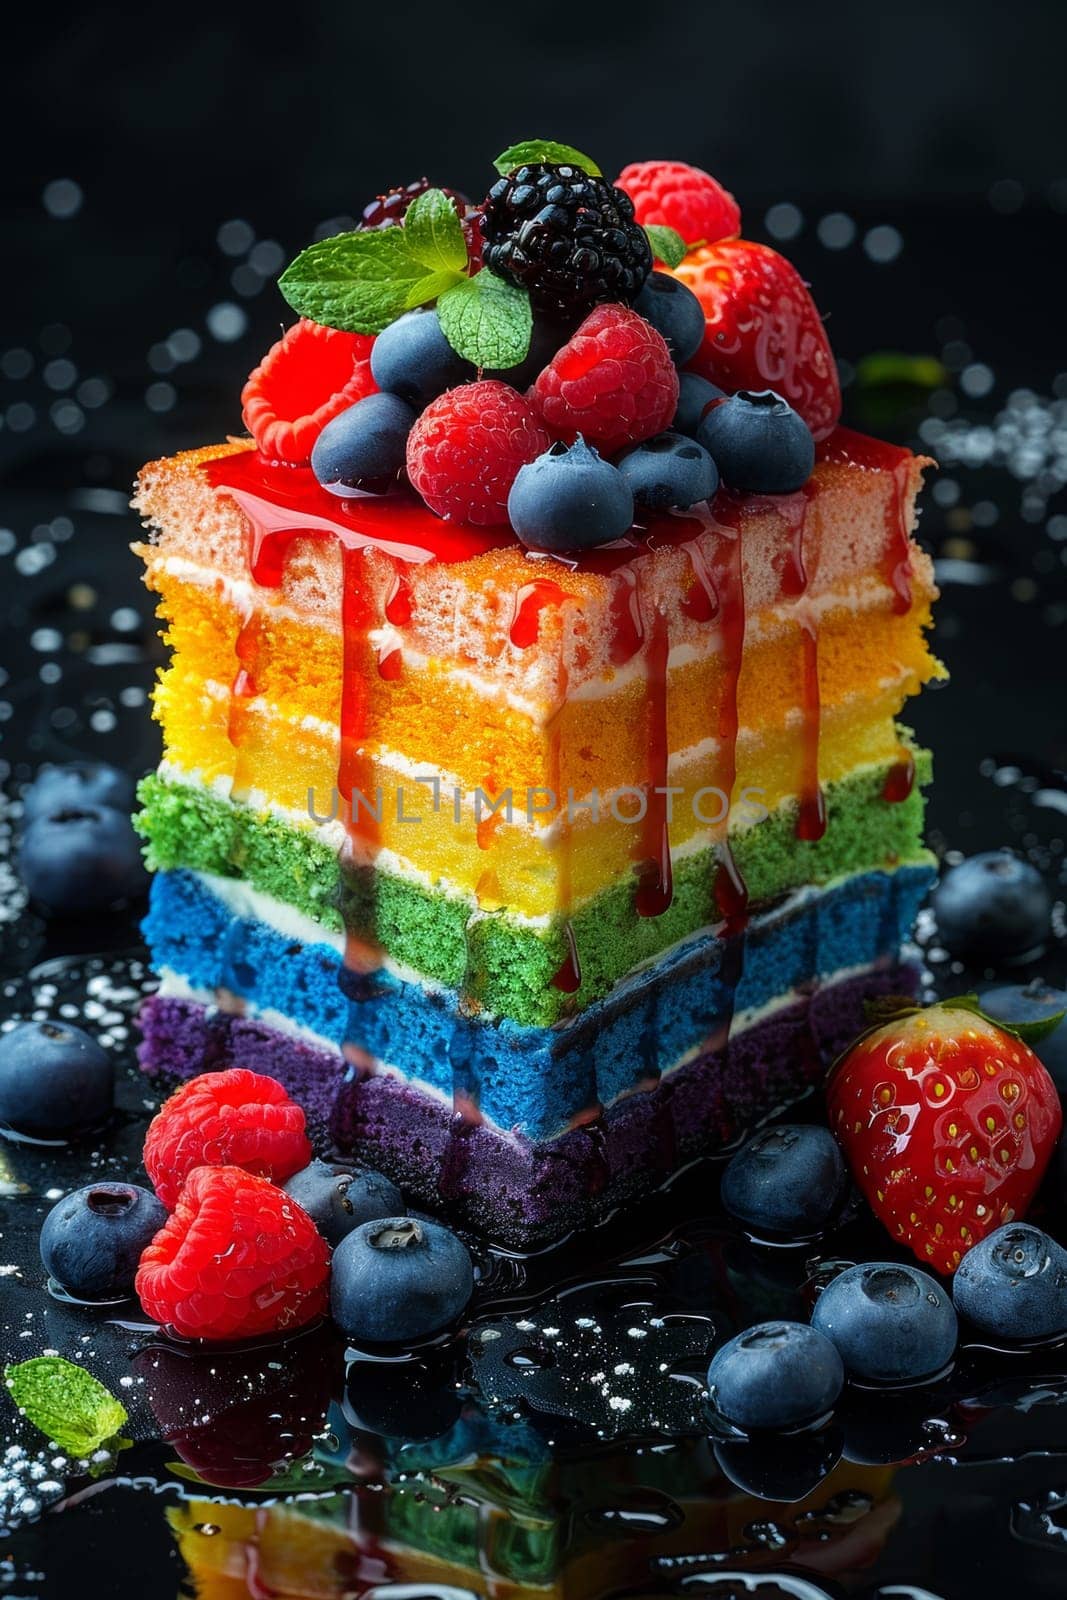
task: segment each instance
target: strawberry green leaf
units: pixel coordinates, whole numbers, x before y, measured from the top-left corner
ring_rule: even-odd
[[[678,266],[688,252],[684,238],[675,229],[663,225],[651,224],[644,228],[655,258],[671,268]]]
[[[601,169],[589,158],[573,147],[553,140],[532,139],[512,145],[495,160],[494,167],[503,176],[507,176],[521,166],[542,163],[577,166],[592,176],[601,176]]]
[[[528,354],[532,329],[532,314],[528,293],[485,270],[447,290],[438,300],[437,312],[443,332],[451,345],[459,354],[479,368],[506,369],[519,364]]]
[[[467,262],[467,249],[458,213],[452,201],[439,189],[430,189],[416,197],[405,215],[403,232],[408,254],[432,272],[443,271],[457,273],[465,269]]]
[[[119,1449],[126,1441],[115,1440],[115,1436],[128,1420],[126,1409],[100,1382],[84,1369],[59,1356],[43,1356],[5,1367],[5,1382],[15,1406],[56,1445],[73,1455],[83,1457],[112,1442]]]
[[[300,314],[326,326],[350,332],[377,333],[413,304],[421,304],[424,300],[410,300],[414,284],[427,279],[426,266],[410,254],[403,227],[345,233],[315,243],[303,251],[279,278],[279,287],[290,306]]]
[[[983,1011],[979,996],[972,993],[951,998],[942,1003],[946,1009],[967,1011],[998,1029],[1018,1039],[1029,1046],[1048,1036],[1059,1026],[1067,1012],[1060,1011],[1048,1017],[1028,1022],[1005,1022]]]

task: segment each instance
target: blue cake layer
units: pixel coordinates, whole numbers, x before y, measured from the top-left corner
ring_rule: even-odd
[[[354,1001],[341,958],[331,945],[298,941],[257,917],[236,915],[201,876],[184,870],[160,871],[154,878],[144,932],[156,967],[171,969],[196,990],[227,990],[260,1009],[270,1009],[340,1046],[351,1042],[381,1063],[450,1098],[459,1088],[487,1120],[535,1139],[553,1138],[596,1103],[606,1105],[706,1044],[732,1015],[758,1008],[818,979],[897,956],[934,874],[924,866],[853,876],[826,890],[805,890],[755,917],[739,940],[725,941],[709,930],[683,943],[575,1018],[551,1028],[523,1027],[506,1020],[487,1021],[460,1013],[456,995],[383,973]]]

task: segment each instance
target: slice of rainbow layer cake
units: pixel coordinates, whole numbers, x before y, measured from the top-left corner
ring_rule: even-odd
[[[320,1145],[355,1152],[421,1202],[519,1247],[556,1237],[647,1191],[803,1091],[863,1022],[863,1000],[913,982],[902,951],[932,873],[921,825],[929,758],[896,722],[907,698],[940,671],[925,642],[934,591],[930,561],[912,539],[924,460],[837,426],[837,382],[821,325],[794,270],[766,247],[731,237],[684,253],[674,276],[697,292],[708,331],[687,369],[718,386],[690,426],[698,442],[723,437],[706,419],[773,388],[816,436],[814,467],[789,488],[748,487],[725,438],[712,497],[645,496],[608,537],[560,539],[558,516],[538,539],[506,510],[515,475],[557,466],[579,432],[623,481],[628,453],[683,426],[677,371],[650,373],[673,332],[651,325],[632,393],[618,347],[646,313],[599,292],[595,342],[579,315],[554,322],[501,254],[413,319],[443,346],[447,297],[507,263],[558,381],[481,374],[469,333],[454,336],[470,372],[415,400],[383,358],[391,335],[329,307],[297,324],[249,380],[244,411],[253,436],[146,466],[134,501],[152,534],[142,553],[172,656],[155,694],[165,757],[143,786],[140,825],[156,875],[145,930],[161,985],[143,1012],[143,1068],[173,1079],[232,1064],[274,1074],[305,1107]],[[355,426],[363,400],[388,382],[418,417],[387,494],[328,482],[312,444]],[[537,182],[591,184],[627,201],[552,145],[542,161],[501,179],[482,213],[446,198],[451,223],[499,242],[500,208]],[[754,300],[754,270],[786,274],[791,301]],[[420,236],[429,200],[401,225],[341,237]],[[511,421],[497,473],[492,416],[500,404]],[[588,425],[560,424],[559,395]],[[742,332],[723,355],[722,328],[732,317]],[[757,337],[759,317],[779,319],[776,339]],[[447,446],[426,465],[431,424]],[[657,255],[671,249],[663,226],[652,231]],[[595,496],[586,523],[603,527]]]

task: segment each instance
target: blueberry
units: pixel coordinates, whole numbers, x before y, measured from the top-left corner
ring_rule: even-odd
[[[957,1310],[985,1335],[1010,1341],[1031,1341],[1067,1336],[1067,1251],[1037,1228],[1024,1223],[1010,1223],[996,1230],[969,1250],[953,1278],[953,1296]]]
[[[558,442],[536,460],[521,467],[508,497],[508,515],[519,541],[530,548],[562,552],[592,548],[622,537],[632,526],[634,509],[633,493],[620,472],[580,438],[571,446]]]
[[[662,511],[673,508],[686,509],[711,497],[718,487],[718,474],[714,462],[705,449],[694,440],[679,433],[664,432],[637,445],[620,460],[618,470],[630,486],[636,506],[651,511]]]
[[[850,1266],[823,1289],[814,1307],[811,1324],[835,1344],[850,1376],[872,1383],[907,1383],[939,1374],[951,1359],[957,1341],[957,1319],[950,1298],[931,1276],[909,1265],[886,1262]]]
[[[693,357],[703,341],[706,323],[703,307],[694,293],[678,279],[665,272],[652,271],[633,302],[633,308],[662,335],[677,366],[682,366]]]
[[[674,431],[695,437],[706,410],[713,402],[727,398],[723,391],[694,372],[681,372],[679,376],[679,399],[677,409],[671,426]]]
[[[697,437],[714,458],[724,485],[733,490],[754,493],[787,493],[800,489],[813,471],[815,451],[813,436],[800,415],[772,390],[758,392],[742,391],[709,411],[698,427]]]
[[[726,1212],[753,1230],[786,1237],[806,1237],[825,1229],[838,1216],[849,1188],[847,1170],[838,1144],[827,1128],[811,1125],[781,1125],[764,1130],[746,1143],[729,1162],[722,1176],[721,1197]]]
[[[1045,1021],[1061,1012],[1067,1012],[1067,991],[1048,985],[1039,977],[1024,985],[1002,985],[982,991],[979,996],[982,1010],[994,1020],[1012,1026]],[[1063,1021],[1049,1033],[1033,1042],[1031,1046],[1053,1078],[1061,1095],[1067,1095],[1067,1016]]]
[[[82,803],[49,810],[40,813],[22,835],[19,852],[20,873],[29,895],[46,910],[59,915],[79,915],[101,911],[145,893],[148,882],[139,840],[127,815],[106,805]]]
[[[414,409],[397,395],[383,392],[366,396],[328,423],[316,441],[311,456],[312,469],[320,485],[332,493],[341,496],[364,487],[388,486],[404,466],[408,433],[417,417]]]
[[[450,1230],[433,1221],[397,1216],[363,1223],[340,1242],[333,1255],[331,1286],[331,1313],[343,1333],[356,1342],[405,1343],[427,1338],[455,1321],[469,1302],[473,1289],[473,1266],[466,1247]]]
[[[442,331],[436,312],[430,309],[408,312],[389,325],[377,336],[371,350],[371,372],[379,388],[400,398],[419,411],[446,390],[475,378],[475,367],[455,352]]]
[[[27,826],[44,812],[73,807],[103,805],[124,813],[131,810],[135,800],[135,785],[128,774],[106,763],[90,762],[43,766],[23,796],[23,826]]]
[[[365,1222],[403,1214],[404,1198],[388,1179],[374,1170],[349,1164],[328,1163],[317,1159],[287,1180],[283,1187],[311,1217],[319,1231],[335,1247],[344,1236]]]
[[[713,1405],[728,1421],[746,1432],[790,1428],[815,1420],[831,1411],[845,1382],[842,1361],[832,1342],[805,1323],[780,1320],[757,1324],[731,1339],[716,1352],[709,1367],[707,1379]]]
[[[113,1301],[133,1295],[135,1274],[143,1250],[168,1219],[166,1209],[152,1192],[131,1183],[106,1181],[92,1184],[66,1196],[48,1213],[40,1235],[40,1255],[47,1273],[70,1295],[85,1301]]]
[[[109,1117],[113,1106],[114,1070],[110,1057],[95,1040],[78,1028],[46,1021],[23,1022],[0,1037],[0,1126],[37,1138],[62,1137],[98,1127]]]
[[[504,369],[486,369],[482,377],[502,381],[523,392],[530,387],[576,330],[578,323],[575,319],[559,320],[535,314],[528,353],[524,360],[516,366]]]
[[[1021,957],[1040,949],[1050,933],[1052,895],[1037,869],[1007,850],[977,854],[946,871],[932,894],[932,906],[942,944],[957,957],[981,960]]]

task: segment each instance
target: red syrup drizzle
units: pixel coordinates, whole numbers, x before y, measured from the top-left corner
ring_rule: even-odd
[[[910,752],[903,752],[901,756],[888,770],[883,789],[883,799],[891,803],[901,803],[908,799],[914,788],[916,773],[914,757]]]
[[[635,909],[641,917],[657,917],[667,911],[673,899],[673,885],[667,795],[669,748],[667,708],[669,643],[669,631],[667,617],[657,610],[646,650],[646,701],[648,766],[646,780],[646,805],[642,822]]]
[[[826,828],[825,802],[819,776],[819,746],[821,727],[821,702],[819,680],[817,627],[808,615],[802,613],[798,618],[801,647],[800,699],[801,723],[801,767],[798,810],[795,831],[800,840],[813,842],[822,838]],[[802,601],[807,592],[809,579],[805,557],[805,533],[814,487],[810,484],[795,494],[777,498],[774,508],[787,525],[790,537],[782,575],[782,592],[785,597]]]
[[[890,474],[891,490],[885,513],[886,543],[882,575],[894,594],[894,612],[905,614],[912,605],[912,548],[906,510],[914,456],[909,450],[855,432],[840,426],[818,447],[818,460],[841,463]]]
[[[515,598],[514,612],[509,631],[509,638],[512,645],[521,650],[527,649],[536,643],[539,636],[542,613],[548,608],[562,604],[568,597],[563,589],[552,580],[536,580],[520,588]]]

